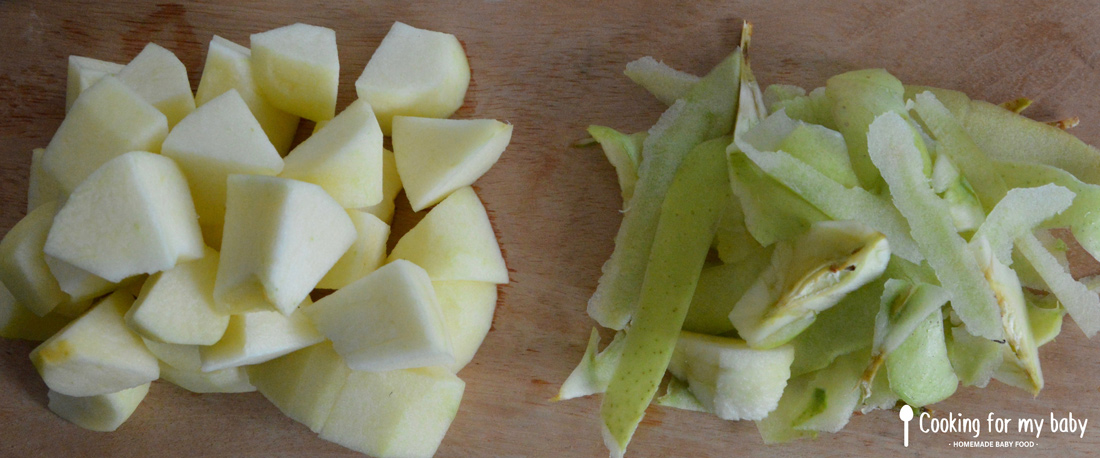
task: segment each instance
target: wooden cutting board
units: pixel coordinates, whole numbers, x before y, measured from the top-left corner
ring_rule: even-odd
[[[346,106],[354,96],[353,82],[394,20],[456,34],[467,48],[474,78],[459,118],[497,118],[515,124],[513,141],[497,165],[477,183],[505,251],[513,282],[503,287],[494,325],[475,361],[460,374],[468,387],[459,413],[438,456],[606,456],[599,432],[598,397],[559,403],[548,402],[579,359],[593,323],[584,312],[621,219],[615,174],[598,149],[571,148],[591,122],[636,132],[654,123],[664,107],[621,75],[625,63],[648,54],[686,71],[703,74],[737,45],[741,19],[755,22],[754,69],[762,84],[787,83],[814,88],[839,71],[883,66],[907,82],[953,88],[996,102],[1027,96],[1036,101],[1027,114],[1046,120],[1079,115],[1082,124],[1073,131],[1089,143],[1100,144],[1100,28],[1100,8],[1086,2],[898,2],[894,1],[596,2],[446,2],[268,1],[185,4],[76,1],[30,2],[0,1],[0,233],[5,233],[23,216],[31,148],[45,146],[63,117],[67,55],[74,54],[125,63],[151,40],[178,53],[196,86],[213,33],[247,45],[249,34],[300,21],[336,29],[342,68],[339,106]],[[722,421],[707,415],[652,407],[630,446],[630,456],[739,457],[788,455],[853,456],[1073,456],[1099,453],[1100,351],[1071,323],[1060,337],[1040,350],[1047,387],[1037,398],[994,382],[986,389],[961,388],[952,399],[934,406],[937,414],[981,418],[981,440],[1033,440],[1033,448],[955,448],[952,442],[971,438],[969,434],[923,434],[912,424],[910,448],[902,448],[902,424],[893,410],[855,416],[841,433],[781,446],[763,446],[753,423]],[[232,457],[245,456],[355,456],[353,452],[319,439],[303,426],[284,417],[260,395],[193,395],[164,382],[155,382],[146,401],[117,433],[84,432],[46,410],[46,390],[26,357],[34,343],[0,340],[0,456]],[[1075,419],[1090,419],[1085,436],[1044,432],[1040,438],[1016,432],[1015,419],[1064,417],[1071,411]],[[987,415],[1014,421],[1006,434],[989,433],[985,428]]]

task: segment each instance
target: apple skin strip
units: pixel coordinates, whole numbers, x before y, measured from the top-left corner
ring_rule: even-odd
[[[722,199],[729,195],[718,191],[728,184],[725,150],[730,138],[726,137],[702,143],[689,154],[677,172],[662,207],[639,299],[639,306],[625,335],[622,355],[605,393],[601,407],[604,441],[614,457],[622,455],[656,392],[672,356],[724,206]]]
[[[916,143],[919,139],[908,122],[897,112],[888,112],[879,116],[872,122],[868,132],[868,152],[874,164],[882,173],[896,207],[909,222],[913,237],[944,288],[951,294],[953,307],[972,334],[992,340],[1002,340],[1004,335],[997,301],[982,272],[963,239],[956,231],[945,202],[934,194],[923,171],[921,153]]]
[[[734,108],[738,103],[738,85],[740,80],[741,52],[737,49],[663,114],[650,131],[643,147],[643,158],[638,171],[639,178],[615,240],[615,249],[603,268],[603,272],[596,290],[588,304],[588,314],[602,326],[619,330],[625,327],[638,305],[638,298],[658,223],[662,203],[679,165],[692,148],[704,141],[729,133],[733,124]]]

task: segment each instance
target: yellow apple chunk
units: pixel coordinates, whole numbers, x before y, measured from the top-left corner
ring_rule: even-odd
[[[381,371],[454,364],[452,345],[443,323],[442,312],[427,272],[409,261],[399,260],[385,266],[320,300],[315,304],[303,310],[321,333],[331,340],[336,351],[353,370]]]
[[[187,181],[177,165],[170,158],[146,152],[136,151],[112,159],[77,187],[55,217],[44,247],[45,253],[111,282],[117,282],[134,275],[157,272],[171,268],[178,262],[196,259],[202,256],[204,246]]]
[[[64,193],[69,193],[103,164],[118,156],[131,151],[148,151],[157,153],[168,132],[167,118],[138,94],[114,77],[106,76],[87,90],[78,98],[49,143],[42,158],[42,166],[45,172],[56,179]]]
[[[445,369],[436,367],[382,372],[351,372],[319,434],[321,438],[378,458],[403,457],[430,457],[434,455],[458,410],[465,386],[463,381]]]
[[[201,259],[179,264],[168,270],[153,274],[144,284],[133,306],[126,315],[126,323],[145,338],[167,343],[187,345],[210,345],[219,341],[228,326],[230,317],[216,310],[213,295],[219,257],[217,252],[207,246]]]
[[[266,308],[280,311],[289,316],[354,242],[356,230],[347,212],[319,186],[290,179],[253,175],[230,175],[228,179],[227,206],[221,254],[215,285],[215,299],[224,314]]]
[[[317,288],[328,289],[340,289],[374,271],[384,263],[386,256],[387,242],[390,232],[390,226],[371,213],[359,210],[348,210],[348,214],[356,229],[357,237],[350,248],[325,275],[317,285]]]
[[[324,336],[320,334],[303,311],[299,310],[288,317],[276,311],[260,311],[231,316],[227,330],[221,340],[213,345],[201,347],[202,371],[206,372],[261,363],[318,343],[324,340]],[[302,306],[309,305],[308,297]]]
[[[37,341],[45,340],[65,326],[71,320],[55,313],[48,314],[44,317],[39,317],[18,303],[5,286],[0,283],[0,337],[10,339],[19,339]]]
[[[401,238],[389,256],[389,260],[406,259],[425,269],[433,281],[460,280],[478,281],[502,284],[508,282],[508,272],[492,227],[482,203],[472,188],[466,187],[456,191],[435,207],[412,229]]]
[[[374,108],[383,132],[389,135],[393,116],[400,115],[439,118],[448,118],[462,105],[470,80],[469,64],[461,44],[454,35],[415,28],[396,21],[367,64],[363,72],[356,82],[356,91],[359,98],[368,102]]]
[[[383,137],[370,106],[361,100],[353,103],[321,129],[299,145],[286,156],[284,168],[280,176],[312,183],[319,185],[345,208],[359,208],[377,204],[381,201],[383,192],[382,151]]]
[[[171,51],[153,43],[148,43],[144,49],[130,62],[118,72],[118,79],[129,87],[166,116],[169,128],[175,125],[195,109],[195,103],[185,66]]]
[[[289,151],[299,123],[299,117],[278,109],[263,96],[252,77],[251,62],[251,51],[245,47],[215,35],[210,43],[205,64],[195,97],[196,104],[200,107],[204,104],[232,89],[236,89],[262,127],[268,138],[280,155],[284,155]]]
[[[124,315],[133,301],[133,297],[122,291],[116,292],[102,300],[86,313],[31,351],[30,358],[49,389],[70,396],[92,396],[112,393],[153,381],[159,377],[159,369],[156,358],[147,349],[139,336],[125,326]]]
[[[403,188],[402,183],[396,169],[396,161],[392,152],[383,148],[382,157],[382,170],[383,175],[382,184],[383,188],[382,193],[382,200],[377,204],[362,209],[376,216],[387,224],[392,224],[393,217],[395,209],[395,200],[397,196]]]
[[[112,393],[90,396],[77,397],[65,395],[52,390],[48,392],[48,408],[59,416],[74,424],[86,429],[99,432],[111,432],[116,430],[129,418],[146,396],[150,387],[150,383],[145,383],[137,386]]]
[[[193,393],[241,393],[257,391],[250,381],[245,368],[235,367],[207,372],[180,369],[161,361],[160,368],[162,379]]]
[[[42,158],[45,153],[45,148],[37,148],[32,151],[32,155],[29,179],[27,212],[29,213],[42,204],[50,202],[58,199],[64,197],[64,193],[56,179],[46,172],[42,165]]]
[[[202,105],[172,129],[162,145],[161,153],[175,160],[187,178],[204,237],[209,245],[216,248],[220,246],[224,221],[227,177],[232,174],[276,175],[284,168],[283,160],[265,134],[237,90],[232,89]]]
[[[60,304],[69,300],[68,295],[63,292],[46,263],[43,251],[50,228],[58,209],[58,202],[52,202],[39,207],[20,220],[0,241],[0,283],[6,286],[17,302],[38,316],[45,316]]]
[[[457,189],[471,185],[495,163],[510,142],[513,126],[493,120],[459,120],[396,116],[393,120],[393,131],[392,138],[397,170],[413,210],[418,211],[436,204]]]
[[[173,367],[181,370],[194,372],[201,371],[202,362],[200,349],[202,347],[198,345],[189,345],[165,343],[155,341],[143,337],[142,340],[150,352],[162,363]]]
[[[266,98],[276,107],[286,112],[315,121],[327,120],[334,118],[339,74],[339,64],[335,33],[332,29],[298,23],[251,36],[251,68],[256,83]]]
[[[333,407],[337,397],[351,371],[333,349],[330,342],[326,341],[267,362],[247,367],[248,374],[252,382],[263,395],[287,416],[307,426],[314,432],[319,432]]]
[[[57,281],[61,290],[70,296],[70,301],[77,302],[90,300],[117,289],[118,285],[97,276],[64,261],[47,255],[45,261],[51,273]]]
[[[497,299],[497,285],[493,283],[466,281],[438,281],[432,283],[441,307],[444,325],[451,340],[456,361],[447,368],[456,374],[471,361],[491,328]]]
[[[116,75],[124,66],[120,64],[82,56],[70,55],[68,59],[67,89],[66,96],[66,113],[70,110],[75,101],[81,93],[107,75]]]

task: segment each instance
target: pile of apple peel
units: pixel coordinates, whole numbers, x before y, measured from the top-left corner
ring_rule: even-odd
[[[495,120],[448,119],[463,103],[471,76],[464,48],[454,36],[395,23],[356,82],[357,101],[336,113],[339,61],[334,30],[300,23],[252,35],[250,48],[213,36],[197,91],[193,95],[185,67],[171,51],[151,43],[126,66],[73,55],[69,62],[67,115],[48,145],[33,154],[27,214],[0,241],[0,337],[43,341],[29,357],[47,385],[50,410],[81,427],[113,432],[134,412],[158,377],[196,393],[260,392],[288,416],[308,426],[322,438],[377,457],[433,456],[457,412],[466,384],[456,375],[473,357],[490,328],[497,299],[497,285],[508,283],[508,271],[487,213],[471,185],[497,161],[510,141],[512,126]],[[396,196],[403,190],[414,212],[428,211],[387,253]],[[294,145],[301,118],[317,123],[312,135]],[[391,136],[393,152],[383,148],[384,136]]]
[[[880,68],[838,74],[813,91],[783,84],[760,89],[747,61],[751,25],[744,24],[741,46],[703,78],[683,73],[648,57],[627,64],[626,75],[670,106],[648,132],[628,134],[596,125],[588,131],[616,169],[624,200],[623,221],[587,312],[616,335],[601,351],[599,330],[594,328],[581,363],[562,385],[557,400],[602,393],[602,434],[612,456],[622,456],[650,403],[707,412],[728,420],[754,420],[765,444],[841,431],[853,413],[892,408],[901,403],[919,407],[943,401],[961,386],[984,387],[993,379],[1037,396],[1044,384],[1038,348],[1056,338],[1067,313],[1087,337],[1100,330],[1100,301],[1094,279],[1073,277],[1065,254],[1073,243],[1095,258],[1100,252],[1100,152],[1062,130],[1073,122],[1042,123],[1020,116],[1026,98],[1001,106],[971,99],[958,91],[907,85]]]

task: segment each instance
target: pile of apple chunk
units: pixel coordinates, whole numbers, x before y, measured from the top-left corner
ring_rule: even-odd
[[[1067,260],[1068,244],[1077,241],[1088,255],[1100,256],[1100,152],[1059,128],[1073,122],[1042,123],[1018,115],[1027,103],[991,104],[952,90],[906,85],[881,68],[837,74],[813,92],[782,84],[760,89],[747,59],[751,26],[745,24],[741,46],[703,78],[680,72],[648,57],[627,64],[625,74],[670,106],[650,130],[630,135],[596,125],[588,130],[617,171],[625,210],[612,255],[587,306],[590,317],[616,334],[601,352],[599,331],[592,330],[582,361],[561,386],[557,400],[602,393],[601,423],[604,442],[614,457],[623,455],[650,404],[707,412],[727,420],[754,420],[765,444],[839,432],[854,413],[895,407],[898,402],[919,407],[943,401],[961,386],[983,387],[995,380],[1037,396],[1045,383],[1038,349],[1059,335],[1066,314],[1089,338],[1100,331],[1099,277],[1075,279]],[[668,372],[665,394],[656,396]]]
[[[395,23],[356,82],[357,100],[336,114],[339,64],[334,30],[300,23],[252,35],[250,49],[214,36],[195,96],[182,63],[168,50],[151,43],[126,66],[75,56],[69,60],[67,115],[47,147],[33,154],[27,215],[0,241],[0,336],[42,341],[30,357],[49,389],[49,408],[67,420],[94,431],[113,431],[130,416],[158,377],[199,393],[259,391],[286,414],[331,441],[376,456],[432,456],[456,414],[466,385],[455,374],[471,360],[491,325],[499,284],[508,283],[508,272],[485,209],[470,185],[495,163],[510,141],[512,126],[495,120],[447,120],[462,104],[471,76],[464,50],[455,36]],[[431,210],[386,253],[395,198],[403,188],[414,211]],[[301,117],[318,123],[310,138],[291,148]],[[310,298],[315,289],[336,290],[313,303]],[[391,136],[393,152],[383,149],[383,135]]]

